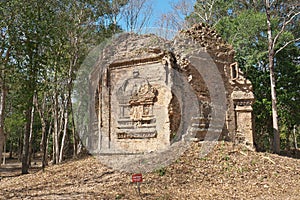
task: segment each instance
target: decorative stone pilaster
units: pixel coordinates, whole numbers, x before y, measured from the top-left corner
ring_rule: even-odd
[[[238,69],[237,63],[230,64],[231,72],[231,79],[230,83],[234,88],[231,97],[233,101],[234,105],[234,112],[236,125],[235,134],[235,139],[242,143],[244,143],[248,145],[253,146],[253,126],[252,105],[254,101],[254,95],[253,95],[251,82],[244,77],[242,72]]]

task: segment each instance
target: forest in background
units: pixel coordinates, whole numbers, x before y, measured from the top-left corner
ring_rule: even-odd
[[[44,168],[51,159],[53,164],[58,164],[68,157],[77,156],[83,149],[74,122],[72,99],[73,84],[76,79],[76,73],[90,49],[96,46],[106,39],[119,32],[141,29],[149,24],[150,15],[146,15],[141,10],[151,13],[151,7],[147,0],[65,0],[59,1],[53,0],[35,1],[10,0],[0,2],[0,52],[0,156],[3,148],[12,155],[17,155],[22,162],[22,173],[28,173],[31,160],[36,152],[42,152],[42,164]],[[252,83],[256,100],[254,105],[255,125],[255,144],[258,151],[271,151],[279,153],[283,150],[296,149],[300,144],[300,61],[299,46],[300,28],[299,17],[300,13],[299,4],[291,0],[287,1],[279,0],[275,1],[261,0],[256,1],[240,0],[211,0],[205,1],[197,0],[195,5],[191,5],[188,0],[180,0],[170,5],[172,11],[161,16],[156,25],[163,30],[180,30],[190,26],[195,23],[205,23],[215,28],[225,41],[233,45],[236,52],[236,58],[246,77],[250,79]],[[121,24],[121,17],[125,23]]]

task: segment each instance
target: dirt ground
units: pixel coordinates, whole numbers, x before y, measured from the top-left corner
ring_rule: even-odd
[[[154,172],[143,174],[143,182],[141,185],[141,195],[138,194],[136,185],[131,182],[131,174],[115,171],[103,165],[95,158],[91,156],[76,160],[69,161],[59,165],[50,166],[43,172],[37,168],[33,168],[28,175],[19,176],[20,172],[20,164],[12,161],[7,165],[1,166],[0,171],[0,175],[2,178],[0,182],[0,199],[116,199],[273,199],[286,199],[300,200],[300,159],[291,158],[268,153],[260,153],[251,151],[244,147],[233,147],[232,143],[220,142],[215,148],[207,157],[199,158],[198,153],[201,146],[195,142],[189,150],[172,164],[164,168],[158,169]]]

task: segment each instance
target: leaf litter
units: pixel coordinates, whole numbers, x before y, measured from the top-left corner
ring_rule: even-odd
[[[131,183],[131,174],[123,172],[116,171],[100,163],[96,158],[89,156],[79,159],[69,161],[59,165],[55,165],[47,167],[44,172],[41,170],[25,175],[20,176],[4,177],[0,182],[0,199],[107,199],[296,199],[300,199],[300,159],[291,158],[268,153],[264,153],[252,151],[242,146],[235,146],[231,143],[227,142],[219,142],[214,149],[209,155],[203,158],[199,158],[199,152],[201,147],[201,143],[195,143],[178,159],[170,165],[150,173],[143,174],[143,182],[141,185],[141,196],[138,195],[136,184]]]

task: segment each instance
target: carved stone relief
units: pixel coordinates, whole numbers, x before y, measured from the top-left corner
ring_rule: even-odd
[[[150,84],[148,80],[139,76],[139,71],[134,69],[133,73],[133,77],[126,80],[124,82],[117,92],[117,96],[119,103],[119,110],[120,110],[118,122],[118,130],[117,134],[119,139],[136,138],[152,138],[156,137],[156,119],[153,113],[153,106],[156,100],[157,96],[157,90]]]

